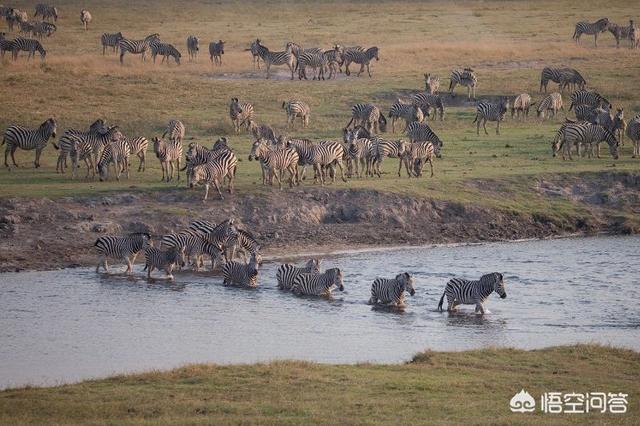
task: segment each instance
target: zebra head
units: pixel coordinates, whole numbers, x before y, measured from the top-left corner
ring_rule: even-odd
[[[239,104],[239,99],[237,98],[231,98],[230,106],[230,110],[231,114],[236,116],[242,113],[243,111]]]
[[[602,128],[605,134],[605,139],[609,145],[609,149],[610,153],[615,160],[619,159],[619,152],[620,144],[614,134],[607,129],[603,127]]]
[[[306,264],[305,265],[305,269],[306,269],[311,273],[318,273],[320,272],[320,268],[321,262],[319,259],[315,258],[308,260]]]
[[[220,137],[214,144],[212,147],[212,150],[229,149],[230,149],[228,146],[228,142],[226,137]]]
[[[401,282],[404,287],[405,290],[409,292],[411,296],[415,296],[415,290],[413,286],[413,279],[410,275],[409,273],[405,272],[406,273],[399,274],[394,278],[399,282]]]
[[[378,125],[381,132],[386,132],[387,121],[381,111],[378,120]]]
[[[251,152],[250,153],[248,159],[250,161],[254,160],[252,159],[258,160],[264,156],[265,152],[269,150],[264,140],[265,139],[258,139],[253,143]]]
[[[51,138],[56,138],[57,123],[55,119],[56,118],[51,117],[41,125],[41,129],[42,128],[49,134]]]
[[[325,273],[330,277],[332,284],[336,286],[340,291],[344,291],[343,278],[341,270],[338,268],[334,268],[327,270]]]
[[[504,279],[501,273],[494,272],[489,274],[484,275],[480,278],[480,282],[493,282],[493,290],[504,300],[507,296],[506,291],[504,285]]]
[[[224,54],[224,48],[225,42],[221,40],[219,40],[217,44],[218,44],[219,48],[219,50],[220,54]]]
[[[378,61],[379,61],[379,48],[374,46],[366,50],[366,56],[372,59],[375,58],[377,62]]]

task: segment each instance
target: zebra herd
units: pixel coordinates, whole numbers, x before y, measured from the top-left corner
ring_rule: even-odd
[[[154,270],[164,271],[167,279],[174,280],[173,272],[189,266],[197,273],[205,265],[204,256],[210,257],[210,271],[220,270],[223,278],[223,284],[251,288],[257,288],[262,257],[259,243],[251,233],[237,226],[231,218],[217,224],[202,220],[194,220],[186,229],[162,236],[157,247],[148,233],[136,232],[122,236],[106,235],[99,237],[93,245],[98,256],[97,273],[103,268],[105,272],[109,272],[108,259],[124,260],[127,266],[125,274],[132,274],[135,261],[140,252],[144,254],[146,275],[149,280]],[[287,263],[279,265],[276,272],[277,289],[301,296],[319,296],[330,297],[333,290],[344,291],[343,272],[338,268],[330,268],[321,273],[321,259],[311,258],[302,267]],[[484,304],[489,295],[495,291],[502,298],[506,298],[503,275],[499,273],[490,273],[476,281],[454,278],[448,282],[438,307],[441,311],[444,298],[448,301],[448,311],[455,311],[459,304],[476,304],[476,313],[485,314]],[[371,296],[367,303],[403,309],[405,305],[405,293],[415,296],[414,278],[406,271],[391,278],[376,278],[371,285]]]
[[[636,49],[640,47],[640,30],[631,18],[629,24],[625,26],[612,23],[606,16],[594,22],[582,21],[577,23],[572,38],[575,40],[576,44],[580,44],[580,39],[583,34],[594,36],[594,46],[597,47],[597,39],[599,33],[603,33],[608,30],[614,37],[616,41],[616,47],[619,48],[621,40],[628,40],[630,49]]]

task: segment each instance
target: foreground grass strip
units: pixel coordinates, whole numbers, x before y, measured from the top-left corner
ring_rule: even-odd
[[[461,352],[427,352],[417,355],[412,362],[404,365],[325,365],[293,361],[234,366],[194,365],[166,372],[155,372],[97,380],[50,388],[26,388],[0,392],[0,424],[49,424],[53,423],[128,424],[222,423],[255,422],[280,424],[307,423],[359,424],[364,423],[439,423],[444,422],[537,424],[541,423],[585,423],[632,424],[637,422],[638,410],[637,398],[640,393],[640,354],[632,351],[592,345],[576,345],[529,351],[506,349],[491,349]],[[543,392],[623,392],[629,394],[629,412],[623,415],[601,414],[564,415],[511,413],[508,406],[512,396],[524,388],[537,399]]]

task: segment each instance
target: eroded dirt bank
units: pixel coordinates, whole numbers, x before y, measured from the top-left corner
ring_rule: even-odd
[[[544,198],[565,197],[582,207],[585,213],[566,218],[540,212],[529,214],[444,201],[364,190],[340,190],[307,187],[290,191],[274,191],[262,196],[240,194],[227,197],[224,202],[212,200],[204,204],[200,202],[201,192],[187,191],[181,188],[153,194],[125,193],[82,198],[44,199],[0,199],[0,271],[41,270],[94,264],[93,243],[97,237],[106,233],[149,232],[155,237],[188,226],[191,220],[199,218],[216,222],[232,216],[245,228],[251,230],[261,242],[266,254],[284,256],[316,250],[323,251],[369,246],[489,241],[547,237],[579,232],[633,233],[638,231],[637,220],[640,209],[640,175],[623,174],[600,174],[589,177],[557,177],[531,181],[531,193]],[[500,187],[479,183],[479,187]]]

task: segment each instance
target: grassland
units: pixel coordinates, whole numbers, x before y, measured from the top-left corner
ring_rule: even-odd
[[[580,345],[529,351],[506,349],[489,349],[464,352],[428,352],[417,355],[413,362],[403,365],[324,365],[300,362],[277,362],[266,364],[229,366],[195,365],[170,371],[123,376],[49,388],[25,388],[0,392],[0,424],[13,424],[309,424],[462,424],[637,424],[638,408],[636,397],[640,391],[640,357],[637,352],[590,345]],[[629,394],[629,412],[623,415],[581,414],[550,415],[537,410],[535,414],[513,414],[508,407],[510,397],[524,388],[537,399],[543,392],[623,392]]]

